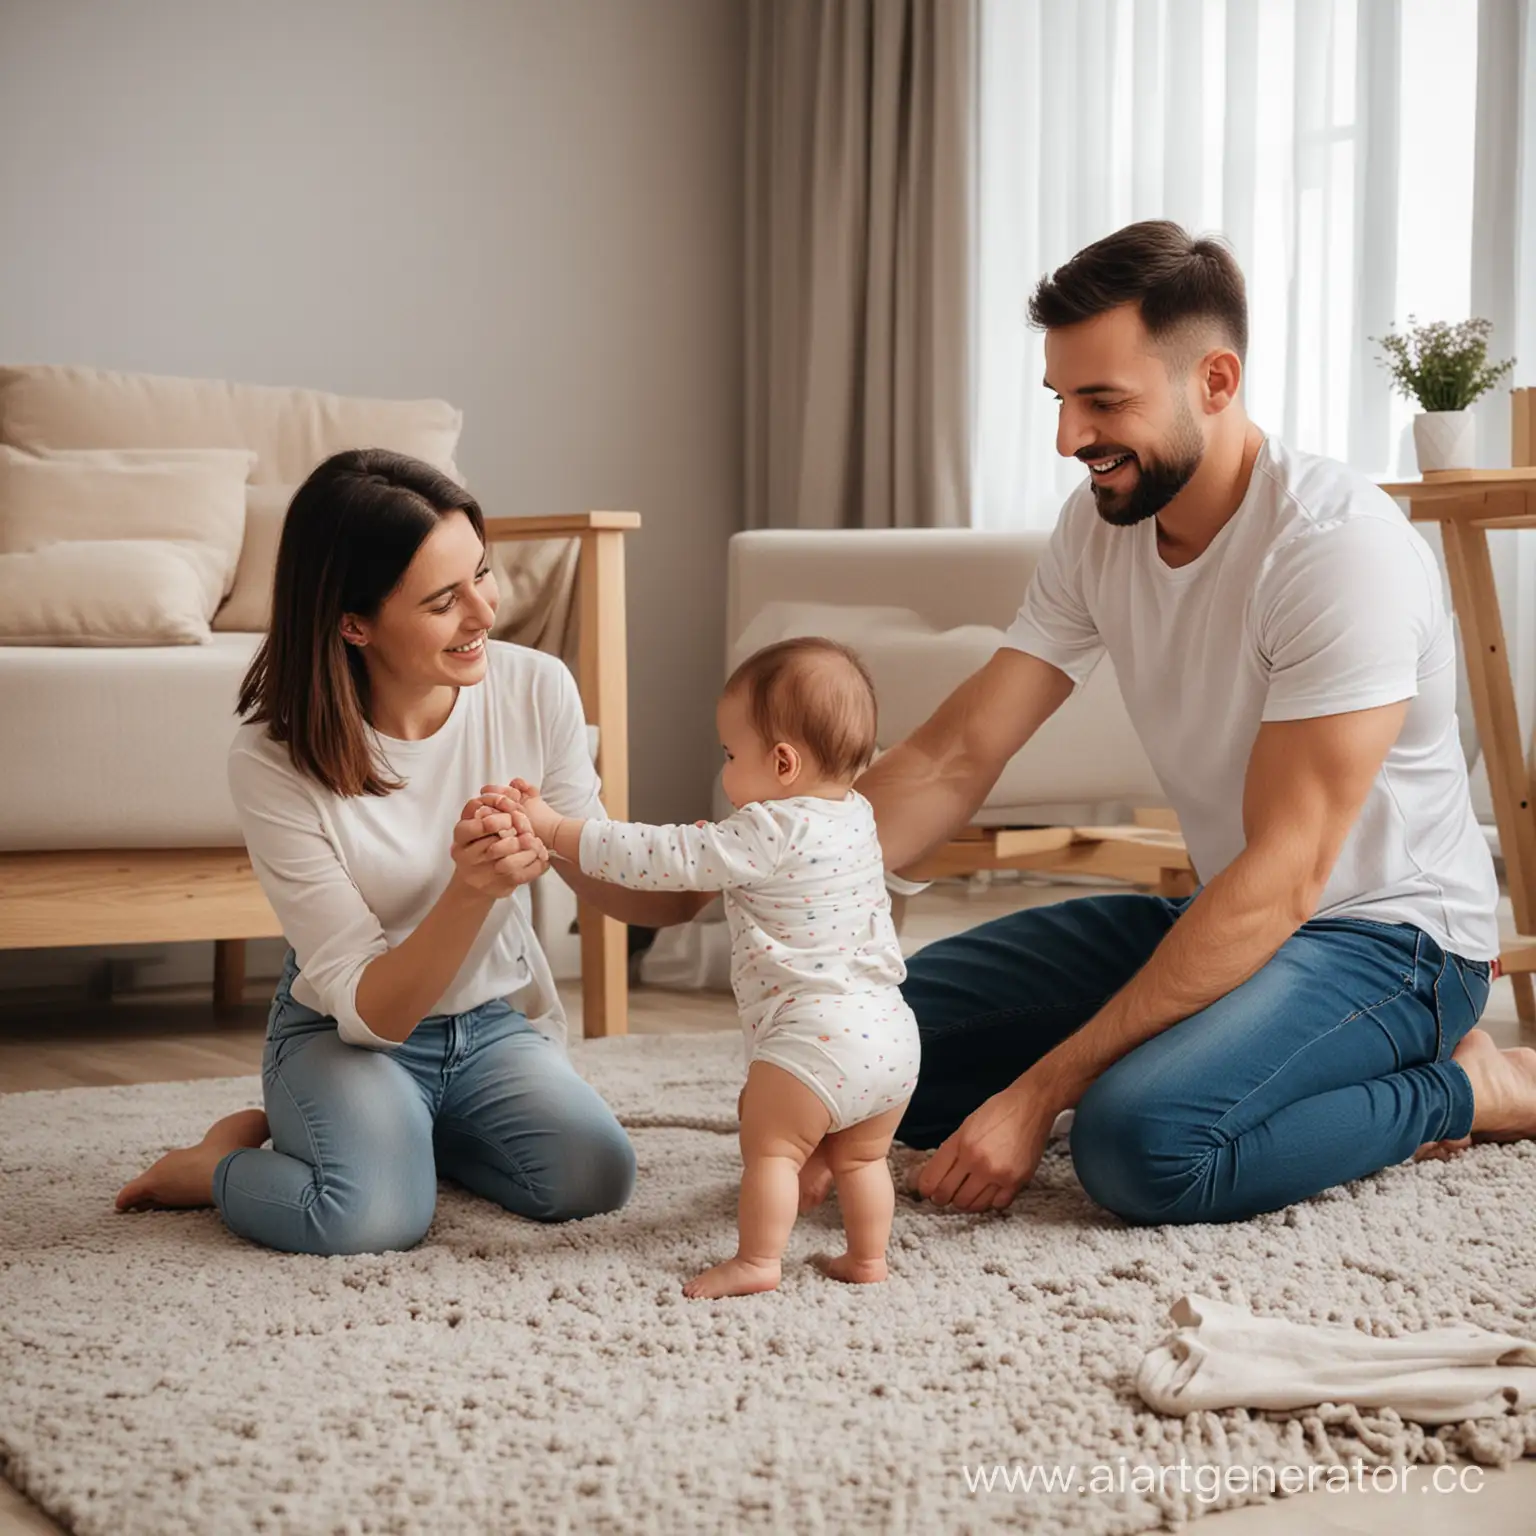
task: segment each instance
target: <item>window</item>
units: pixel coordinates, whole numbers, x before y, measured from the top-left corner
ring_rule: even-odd
[[[1470,311],[1478,0],[982,0],[974,521],[981,527],[1049,527],[1082,470],[1054,455],[1055,406],[1042,386],[1041,339],[1028,329],[1025,307],[1033,281],[1095,238],[1135,219],[1164,216],[1229,237],[1248,278],[1251,322],[1246,401],[1254,419],[1298,448],[1339,457],[1372,474],[1412,470],[1411,403],[1393,398],[1370,337],[1409,317],[1461,319]]]

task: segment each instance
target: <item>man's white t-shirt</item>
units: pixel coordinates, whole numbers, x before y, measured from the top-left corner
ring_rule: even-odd
[[[1261,723],[1315,718],[1411,700],[1404,725],[1378,774],[1321,897],[1316,915],[1412,924],[1464,959],[1490,960],[1498,954],[1497,887],[1490,853],[1474,817],[1457,725],[1454,635],[1434,554],[1393,501],[1368,480],[1336,462],[1291,451],[1268,437],[1239,509],[1196,560],[1174,569],[1159,554],[1155,518],[1121,529],[1101,520],[1087,484],[1069,499],[1004,645],[1042,658],[1082,684],[1104,652],[1110,655],[1131,721],[1180,823],[1198,876],[1208,882],[1244,850],[1243,793],[1248,760]]]
[[[385,796],[338,796],[304,775],[262,725],[242,724],[228,755],[229,784],[255,872],[301,968],[292,990],[296,1001],[336,1020],[343,1041],[390,1050],[395,1044],[375,1035],[356,1011],[357,984],[367,964],[408,937],[426,916],[452,877],[451,838],[463,807],[486,786],[521,777],[538,785],[551,806],[568,817],[603,818],[584,716],[574,679],[558,658],[508,643],[488,641],[486,674],[479,684],[460,688],[446,723],[426,740],[404,741],[368,733],[392,775],[405,786]],[[497,998],[508,998],[542,1032],[564,1043],[565,1021],[546,958],[533,931],[528,887],[496,902],[452,982],[428,1014],[459,1015]]]

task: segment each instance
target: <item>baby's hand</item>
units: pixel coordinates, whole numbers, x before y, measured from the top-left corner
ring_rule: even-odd
[[[456,879],[471,890],[498,899],[539,877],[548,866],[549,855],[541,841],[534,836],[529,821],[519,806],[504,796],[482,796],[466,804],[454,832],[452,851]]]
[[[519,778],[512,780],[508,786],[490,788],[482,793],[498,796],[516,803],[531,825],[535,836],[546,844],[552,844],[556,830],[563,818],[549,806],[536,787]]]

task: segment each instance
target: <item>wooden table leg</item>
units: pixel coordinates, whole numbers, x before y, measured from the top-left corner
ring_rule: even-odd
[[[1449,517],[1441,524],[1448,572],[1466,659],[1474,711],[1488,776],[1516,926],[1521,934],[1536,932],[1536,818],[1531,809],[1531,780],[1525,757],[1486,531]]]

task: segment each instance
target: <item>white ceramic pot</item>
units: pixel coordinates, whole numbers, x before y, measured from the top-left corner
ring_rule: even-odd
[[[1413,425],[1417,459],[1420,472],[1472,468],[1475,461],[1475,436],[1473,416],[1469,410],[1423,412],[1415,417]]]

